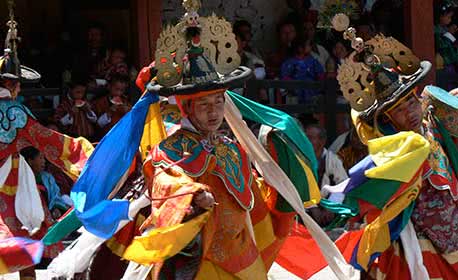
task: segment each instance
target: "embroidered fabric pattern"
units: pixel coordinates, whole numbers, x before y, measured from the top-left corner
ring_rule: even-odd
[[[15,139],[17,135],[17,130],[23,128],[26,124],[28,120],[28,116],[33,117],[31,113],[26,107],[21,104],[14,101],[4,101],[0,103],[0,143],[11,144]]]

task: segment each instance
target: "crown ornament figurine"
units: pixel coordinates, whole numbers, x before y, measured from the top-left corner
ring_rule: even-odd
[[[335,30],[343,33],[343,38],[350,41],[351,45],[354,50],[344,61],[339,67],[337,77],[339,83],[344,96],[350,104],[353,110],[361,113],[360,116],[369,120],[373,118],[375,111],[384,109],[393,104],[412,90],[425,76],[431,67],[430,63],[426,61],[420,62],[420,59],[414,55],[412,51],[404,45],[392,37],[386,37],[380,34],[371,39],[366,42],[356,34],[356,29],[350,26],[350,19],[344,14],[336,14],[331,22]]]
[[[150,89],[161,91],[161,95],[179,94],[199,90],[209,90],[221,87],[229,87],[232,82],[244,80],[250,77],[251,71],[245,67],[240,67],[241,58],[237,52],[237,42],[233,33],[231,25],[228,21],[213,14],[208,17],[202,17],[198,14],[201,4],[201,0],[183,0],[183,6],[186,11],[180,22],[174,26],[169,25],[164,28],[159,37],[155,54],[156,84],[150,85]]]

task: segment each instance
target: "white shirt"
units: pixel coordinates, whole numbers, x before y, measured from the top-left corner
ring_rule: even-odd
[[[318,44],[316,45],[317,49],[317,52],[313,51],[311,54],[321,65],[322,66],[324,71],[326,72],[327,71],[326,66],[328,59],[329,61],[330,56],[328,51],[322,46]]]
[[[321,186],[330,185],[332,177],[333,184],[338,184],[346,180],[348,177],[347,173],[344,167],[342,162],[336,154],[324,148],[322,157],[324,158],[325,162],[325,170],[321,182]]]

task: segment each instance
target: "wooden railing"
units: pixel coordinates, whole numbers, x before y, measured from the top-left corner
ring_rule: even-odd
[[[252,79],[246,83],[245,92],[247,97],[258,102],[258,94],[261,89],[284,89],[292,92],[298,89],[308,89],[320,91],[323,96],[317,104],[268,104],[273,107],[291,114],[308,113],[325,113],[326,119],[326,127],[329,139],[334,139],[336,135],[336,117],[338,112],[349,112],[348,105],[337,104],[338,85],[336,79],[329,79],[324,81],[318,82],[290,81],[272,80],[258,80]],[[26,88],[21,91],[21,95],[25,97],[39,97],[59,96],[63,91],[59,88]],[[44,120],[53,114],[53,108],[45,108],[43,109],[32,109],[32,111],[40,120]]]
[[[305,89],[317,90],[322,93],[318,103],[314,104],[269,104],[270,106],[286,112],[290,114],[311,113],[325,113],[326,119],[326,129],[328,133],[328,139],[333,139],[337,136],[336,131],[337,113],[346,112],[350,112],[350,107],[347,105],[337,103],[337,99],[339,87],[336,79],[329,79],[318,82],[292,81],[272,80],[257,80],[253,79],[247,82],[245,92],[247,97],[258,102],[258,94],[261,89],[283,89],[287,90],[291,93],[294,93],[294,90]]]

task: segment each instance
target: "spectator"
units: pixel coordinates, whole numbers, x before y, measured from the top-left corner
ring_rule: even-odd
[[[246,48],[247,42],[245,34],[241,32],[235,33],[235,34],[238,45],[238,52],[241,58],[241,65],[252,69],[256,79],[264,79],[266,75],[265,63],[262,59],[256,56],[256,55],[245,50]],[[259,99],[258,101],[264,104],[268,102],[268,98],[267,93],[265,89],[261,89],[259,93]],[[234,91],[240,94],[243,94],[243,88],[235,88]]]
[[[315,81],[323,79],[324,75],[323,69],[319,62],[311,55],[312,46],[311,40],[296,39],[292,45],[292,49],[294,56],[286,60],[281,67],[281,79],[286,80],[292,80]],[[296,91],[299,103],[306,104],[304,103],[312,102],[319,93],[317,90],[301,89]]]
[[[316,26],[317,25],[312,22],[308,21],[309,22],[305,22],[303,26],[304,30],[304,35],[306,39],[311,41],[312,49],[311,53],[314,58],[318,60],[322,67],[326,72],[330,72],[326,68],[326,67],[330,58],[329,52],[321,45],[317,43],[316,42]]]
[[[458,61],[458,53],[453,41],[453,35],[449,31],[447,27],[452,23],[452,19],[454,14],[454,9],[451,5],[447,4],[443,4],[436,9],[435,14],[435,25],[434,29],[435,41],[435,45],[437,52],[442,58],[444,64],[444,68],[447,73],[452,77],[456,77],[457,73],[456,68]],[[454,80],[446,85],[445,84],[446,90],[450,90],[454,88],[456,84]]]
[[[250,52],[246,50],[247,42],[245,33],[235,33],[238,46],[238,52],[241,58],[241,65],[252,69],[257,79],[264,79],[266,75],[265,67],[265,63],[261,58]]]
[[[20,152],[27,162],[31,168],[34,173],[39,189],[46,201],[47,206],[53,217],[55,219],[59,218],[62,214],[66,212],[69,207],[71,207],[72,203],[71,199],[67,196],[61,196],[60,189],[52,175],[44,170],[46,162],[44,156],[40,152],[40,151],[33,147],[28,147],[21,150]]]
[[[128,67],[126,59],[127,55],[126,51],[122,48],[120,47],[113,47],[109,52],[108,58],[105,63],[105,75],[104,77],[106,81],[110,81],[112,76],[117,74],[120,75],[128,76],[129,74],[129,67]]]
[[[94,125],[97,121],[97,117],[86,97],[86,85],[87,83],[85,79],[76,80],[70,85],[68,94],[61,102],[58,106],[54,118],[56,124],[57,122],[60,131],[71,136],[76,137],[82,136],[92,141],[94,134]]]
[[[246,44],[244,44],[243,50],[247,52],[251,53],[258,57],[261,57],[258,51],[253,48],[252,49],[251,43],[252,37],[253,37],[251,24],[248,21],[244,20],[237,20],[233,25],[233,32],[242,36],[246,42]]]
[[[103,78],[103,72],[104,60],[107,55],[107,50],[105,44],[105,35],[104,29],[101,24],[96,23],[92,23],[87,29],[86,38],[86,44],[83,48],[74,58],[73,63],[72,72],[81,73],[87,73],[91,79],[96,79]]]
[[[368,153],[367,146],[361,143],[356,132],[355,127],[350,130],[342,134],[333,142],[329,148],[329,152],[330,151],[338,155],[338,156],[342,161],[344,167],[347,171],[369,154]]]
[[[127,76],[118,75],[114,75],[108,85],[109,94],[100,98],[95,101],[94,105],[95,111],[98,117],[97,121],[97,125],[101,128],[100,133],[97,135],[99,139],[104,136],[126,113],[130,110],[131,106],[126,96],[126,90],[128,86],[129,80]]]
[[[302,125],[305,125],[305,131],[308,138],[311,142],[319,165],[317,181],[320,189],[327,185],[335,185],[342,182],[348,178],[347,174],[343,167],[342,163],[336,155],[325,148],[325,145],[327,141],[326,131],[320,126],[316,124],[306,124],[301,121]],[[307,209],[313,219],[322,227],[328,226],[334,218],[334,214],[319,206]]]
[[[55,180],[57,184],[60,188],[62,194],[65,195],[70,195],[71,190],[73,186],[74,182],[72,179],[57,167],[54,165],[48,162],[46,165],[46,172],[50,173]]]
[[[328,77],[332,78],[336,78],[338,68],[346,57],[350,54],[351,50],[351,47],[345,42],[341,40],[337,40],[333,45],[332,50],[332,55],[327,64],[328,73]]]
[[[319,164],[318,175],[318,180],[320,188],[325,185],[335,185],[340,183],[347,179],[348,177],[347,173],[341,161],[336,154],[331,151],[327,150],[325,147],[327,141],[327,137],[326,130],[320,126],[316,124],[307,124],[305,127],[305,131],[308,138],[311,142],[313,146],[315,154]]]
[[[294,24],[288,21],[283,21],[278,24],[277,28],[278,42],[278,47],[276,51],[270,55],[267,61],[267,78],[274,79],[280,77],[280,71],[281,65],[288,57],[292,42],[297,38],[296,28]]]

